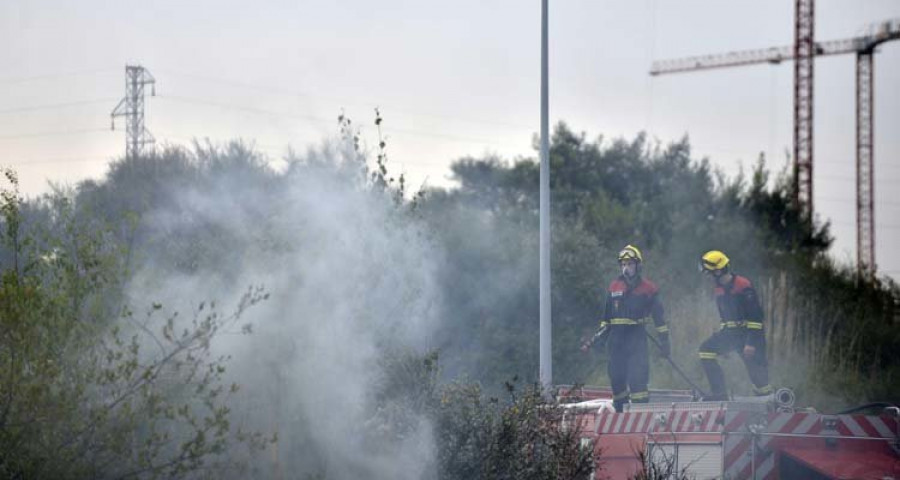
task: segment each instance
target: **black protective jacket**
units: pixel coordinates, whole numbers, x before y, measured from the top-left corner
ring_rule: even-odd
[[[759,302],[758,296],[750,281],[745,277],[737,275],[732,275],[732,279],[726,286],[716,286],[715,291],[716,301],[720,316],[722,329],[737,328],[745,328],[747,336],[744,344],[756,347],[762,345],[765,340],[763,328],[763,312]]]

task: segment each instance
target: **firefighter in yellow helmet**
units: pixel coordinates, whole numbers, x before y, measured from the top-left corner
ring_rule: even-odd
[[[608,340],[608,372],[613,393],[613,401],[616,411],[621,412],[625,403],[645,403],[649,401],[649,371],[647,333],[644,326],[652,318],[664,356],[669,356],[670,352],[668,329],[664,316],[664,310],[659,299],[657,285],[642,277],[643,254],[635,247],[627,244],[617,255],[621,273],[608,287],[604,314],[600,322],[600,332],[582,347],[586,349],[595,340]]]
[[[728,400],[723,371],[717,360],[718,356],[734,351],[740,352],[756,394],[765,395],[772,393],[773,389],[769,382],[766,355],[766,344],[763,326],[763,314],[755,289],[748,279],[732,272],[729,258],[721,251],[713,250],[705,253],[700,259],[699,270],[708,276],[714,285],[715,296],[721,322],[720,329],[702,343],[699,349],[699,356],[709,381],[711,392],[705,400]]]

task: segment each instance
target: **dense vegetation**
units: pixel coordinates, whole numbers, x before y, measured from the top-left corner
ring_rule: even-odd
[[[551,190],[553,218],[553,302],[554,368],[556,383],[606,383],[602,357],[585,358],[575,349],[579,338],[592,332],[602,308],[604,286],[615,276],[615,253],[628,242],[643,248],[646,261],[645,274],[660,285],[671,325],[676,361],[692,369],[696,381],[703,383],[695,352],[700,341],[718,326],[709,287],[696,271],[699,254],[713,248],[727,251],[737,272],[750,277],[760,288],[767,318],[774,384],[795,387],[802,402],[827,410],[867,400],[900,398],[896,380],[900,327],[896,324],[898,289],[888,278],[870,282],[828,259],[829,225],[803,219],[792,203],[791,178],[783,174],[774,180],[761,160],[745,175],[730,180],[715,173],[707,161],[692,160],[687,139],[664,147],[648,142],[642,134],[633,140],[590,140],[559,124],[551,140]],[[538,165],[532,158],[510,163],[491,157],[462,159],[452,167],[460,188],[430,193],[421,205],[422,217],[432,225],[452,258],[444,290],[454,297],[458,321],[445,323],[446,349],[462,350],[460,371],[472,372],[493,384],[510,375],[536,372],[537,259]],[[654,366],[655,387],[686,387],[662,362]],[[737,393],[750,391],[739,361],[730,369]]]
[[[409,194],[401,176],[393,179],[383,139],[369,156],[348,119],[341,117],[342,140],[302,154],[289,153],[286,168],[277,171],[247,145],[169,147],[143,157],[113,161],[106,177],[32,199],[19,198],[15,174],[8,171],[2,207],[4,233],[0,302],[0,475],[13,478],[104,478],[188,476],[277,478],[286,475],[393,478],[585,478],[592,453],[579,447],[578,432],[559,428],[558,409],[529,385],[538,367],[538,166],[535,159],[463,158],[451,167],[458,187]],[[663,147],[639,135],[633,140],[589,139],[560,123],[551,139],[553,348],[555,383],[606,383],[604,357],[578,351],[580,339],[592,333],[601,312],[604,287],[616,274],[615,252],[630,242],[645,252],[645,274],[661,286],[672,333],[674,359],[704,385],[695,352],[699,342],[719,325],[708,287],[696,272],[697,257],[708,248],[727,251],[737,271],[757,283],[765,308],[773,384],[795,387],[801,402],[829,412],[864,401],[900,401],[898,286],[887,279],[867,280],[828,258],[829,225],[802,218],[792,202],[790,175],[773,178],[762,161],[739,178],[722,178],[706,161],[692,158],[687,139]],[[653,387],[687,387],[662,361],[653,364]],[[735,392],[750,391],[741,364],[726,364]]]

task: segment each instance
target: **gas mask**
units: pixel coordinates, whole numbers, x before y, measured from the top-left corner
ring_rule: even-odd
[[[625,260],[620,263],[620,269],[623,276],[630,279],[636,277],[638,273],[638,265],[636,261],[632,260]]]

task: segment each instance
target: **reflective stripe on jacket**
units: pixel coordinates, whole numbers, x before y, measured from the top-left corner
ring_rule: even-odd
[[[746,344],[753,346],[760,346],[764,340],[763,325],[763,312],[757,294],[750,281],[743,276],[733,275],[731,282],[724,286],[716,286],[715,291],[716,301],[720,316],[722,329],[731,328],[745,328],[747,332]]]
[[[637,284],[631,288],[622,276],[612,282],[607,290],[607,296],[604,314],[601,321],[601,326],[606,324],[615,325],[635,325],[647,323],[652,319],[658,333],[667,335],[668,329],[665,320],[664,310],[658,296],[658,289],[654,282],[641,278]]]

